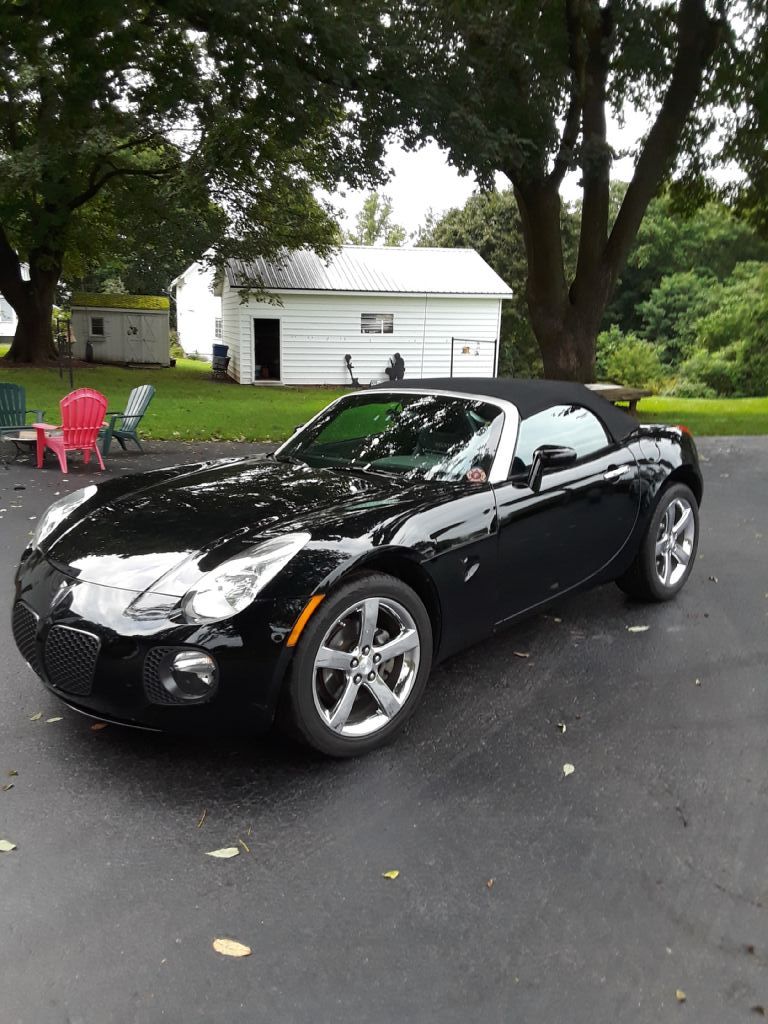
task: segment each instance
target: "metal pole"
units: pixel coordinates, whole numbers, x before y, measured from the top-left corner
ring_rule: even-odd
[[[451,336],[451,345],[450,366],[450,370],[449,377],[453,379],[454,358],[454,354],[455,338]]]
[[[71,332],[71,320],[67,320],[67,345],[68,353],[69,375],[70,390],[74,390],[73,376],[72,355]]]

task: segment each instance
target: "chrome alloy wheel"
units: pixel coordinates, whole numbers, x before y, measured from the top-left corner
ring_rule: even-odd
[[[694,513],[690,503],[684,497],[677,497],[670,503],[661,519],[655,545],[655,562],[658,579],[666,587],[674,587],[684,576],[693,551],[696,526]]]
[[[326,726],[339,735],[354,738],[369,736],[383,729],[401,710],[409,698],[417,677],[420,658],[420,637],[414,619],[404,606],[392,598],[369,597],[355,603],[340,614],[325,635],[315,658],[313,670],[313,695],[315,707]]]

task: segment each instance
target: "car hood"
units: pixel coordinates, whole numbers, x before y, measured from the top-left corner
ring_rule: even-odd
[[[44,546],[45,556],[68,574],[88,582],[130,590],[181,596],[206,572],[229,557],[270,536],[327,526],[380,507],[397,505],[412,487],[386,478],[285,463],[260,457],[185,467],[156,480],[154,474],[140,475],[107,484],[88,502],[73,512]]]

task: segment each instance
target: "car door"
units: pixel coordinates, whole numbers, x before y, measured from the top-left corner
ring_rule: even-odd
[[[521,422],[509,480],[495,485],[498,521],[499,569],[499,621],[508,619],[584,583],[601,571],[621,550],[629,538],[639,513],[640,495],[637,464],[628,448],[611,440],[599,419],[591,411],[576,405],[555,405]],[[530,489],[527,480],[535,449],[544,444],[568,446],[576,451],[576,462],[544,472],[538,492]]]

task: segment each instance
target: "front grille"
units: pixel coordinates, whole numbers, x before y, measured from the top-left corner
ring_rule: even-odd
[[[36,637],[38,618],[36,614],[23,603],[19,601],[14,606],[12,617],[12,632],[18,648],[23,657],[38,675],[42,675]]]
[[[162,664],[179,652],[188,649],[180,647],[158,646],[150,649],[145,658],[144,665],[144,686],[147,697],[151,703],[162,705],[175,705],[189,703],[182,698],[176,696],[165,688],[160,679],[160,669]]]
[[[91,691],[93,678],[100,647],[100,639],[94,634],[65,626],[56,625],[50,631],[46,640],[44,660],[48,679],[52,686],[65,692],[80,695],[88,695]]]

